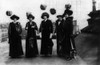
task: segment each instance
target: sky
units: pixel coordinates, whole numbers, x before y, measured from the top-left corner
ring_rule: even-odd
[[[64,10],[65,10],[64,6],[66,5],[64,4],[71,4],[72,6],[71,10],[73,10],[73,14],[74,20],[77,20],[77,24],[78,24],[80,29],[81,29],[87,26],[88,25],[87,20],[89,17],[88,18],[88,13],[92,11],[92,0],[0,0],[0,23],[9,23],[13,20],[10,20],[10,17],[6,16],[6,12],[7,10],[12,11],[13,14],[15,14],[20,17],[19,23],[20,22],[23,28],[24,27],[25,27],[26,24],[28,20],[27,20],[26,16],[26,12],[30,12],[35,16],[35,20],[34,20],[37,24],[39,28],[39,24],[40,25],[42,19],[41,18],[41,14],[44,12],[48,12],[50,15],[50,20],[51,18],[52,22],[55,22],[56,18],[57,20],[56,16],[59,15],[63,14]],[[57,12],[55,15],[51,15],[49,10],[51,9],[49,8],[55,8]],[[45,11],[41,10],[40,7],[41,4],[43,4],[47,5],[47,7]],[[99,0],[96,0],[98,3],[99,1],[99,5],[100,3]],[[97,7],[98,9],[98,6]]]

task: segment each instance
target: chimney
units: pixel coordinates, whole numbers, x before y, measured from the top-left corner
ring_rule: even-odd
[[[96,4],[95,6],[96,2],[95,0],[92,0],[93,8],[92,10],[93,12],[96,11]]]

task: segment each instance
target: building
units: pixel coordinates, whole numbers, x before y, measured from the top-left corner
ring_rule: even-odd
[[[73,23],[73,33],[74,35],[78,35],[80,33],[79,26],[78,24],[77,26],[77,20],[74,20]]]
[[[4,24],[0,24],[0,42],[2,42],[7,41],[8,35],[8,25],[10,24],[6,23]]]

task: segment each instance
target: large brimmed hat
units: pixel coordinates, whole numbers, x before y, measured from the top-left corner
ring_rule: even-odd
[[[59,17],[63,18],[63,16],[61,15],[57,15],[57,19]]]
[[[34,19],[35,17],[31,14],[30,13],[27,17],[27,19],[31,18]]]
[[[42,14],[41,18],[44,19],[44,16],[48,16],[46,17],[49,18],[49,14],[46,12],[42,13]]]
[[[13,15],[9,18],[13,20],[15,19],[19,20],[19,17],[17,15]]]
[[[68,13],[68,15],[72,15],[73,13],[73,11],[69,10]]]
[[[70,16],[71,15],[73,14],[73,11],[69,10],[65,10],[64,14],[62,15],[65,16],[66,14]]]

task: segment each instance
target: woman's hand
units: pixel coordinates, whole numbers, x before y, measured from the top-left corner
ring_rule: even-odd
[[[50,36],[50,40],[52,38],[53,34],[51,32]]]
[[[35,26],[30,26],[33,28],[35,28]]]
[[[42,38],[42,34],[40,32],[39,36],[40,34],[40,38]]]

